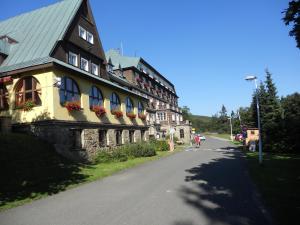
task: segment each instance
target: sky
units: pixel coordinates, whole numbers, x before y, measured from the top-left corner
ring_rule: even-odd
[[[90,0],[94,16],[104,50],[120,47],[122,42],[124,55],[142,57],[175,85],[180,106],[188,106],[193,114],[210,116],[221,110],[223,103],[228,111],[236,110],[240,107],[249,106],[254,88],[254,83],[244,81],[246,75],[255,75],[260,80],[264,80],[266,67],[272,73],[274,81],[277,87],[279,96],[285,96],[300,91],[300,49],[296,49],[296,41],[288,35],[290,28],[285,26],[282,20],[282,12],[288,5],[288,0],[254,0],[250,1],[242,0],[188,0],[184,1],[162,0],[111,0],[107,1],[99,0]],[[36,9],[57,2],[57,0],[8,0],[1,0],[1,8],[0,21],[16,15]]]

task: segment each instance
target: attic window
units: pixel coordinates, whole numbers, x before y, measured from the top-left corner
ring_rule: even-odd
[[[88,32],[87,33],[87,41],[92,44],[94,44],[94,38],[92,33]]]
[[[87,31],[83,28],[80,26],[79,27],[79,36],[85,40],[87,40]]]

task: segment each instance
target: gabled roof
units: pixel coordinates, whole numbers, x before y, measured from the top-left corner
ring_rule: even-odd
[[[45,7],[26,13],[17,16],[0,22],[0,37],[5,35],[17,41],[18,43],[10,45],[9,54],[0,67],[0,72],[4,72],[24,67],[24,65],[28,66],[37,65],[36,63],[52,61],[52,60],[49,56],[58,41],[62,40],[71,22],[75,16],[83,0],[64,0],[52,5]]]

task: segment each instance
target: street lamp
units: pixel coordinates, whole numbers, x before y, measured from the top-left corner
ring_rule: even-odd
[[[246,77],[245,80],[250,81],[254,81],[255,85],[256,97],[257,116],[258,127],[259,131],[259,164],[262,164],[263,157],[262,154],[262,144],[261,131],[260,114],[259,101],[258,94],[257,77],[252,75],[250,75]]]
[[[230,122],[231,136],[230,137],[231,141],[233,141],[232,128],[232,118],[230,117],[228,117],[228,119]]]

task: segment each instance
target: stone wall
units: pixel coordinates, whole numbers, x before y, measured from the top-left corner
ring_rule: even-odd
[[[66,157],[74,161],[89,161],[100,151],[106,150],[112,147],[116,147],[116,130],[123,132],[121,134],[122,144],[129,143],[129,129],[134,130],[132,129],[123,127],[121,128],[116,126],[115,128],[98,128],[86,126],[63,124],[32,123],[33,124],[25,124],[13,125],[13,131],[18,132],[28,133],[38,137],[52,144],[55,148],[57,152]],[[106,146],[100,148],[99,141],[99,130],[106,130]],[[141,130],[145,130],[145,128],[136,128],[134,131],[134,137],[133,137],[136,142],[141,140]],[[146,132],[144,132],[145,140],[148,140],[148,136]]]
[[[182,141],[186,144],[189,144],[191,140],[191,126],[187,124],[182,124],[184,125],[178,125],[176,126],[176,130],[174,136],[178,138],[178,140]],[[184,137],[182,139],[180,136],[180,130],[183,130]]]
[[[0,117],[0,132],[7,133],[11,132],[11,117]]]

